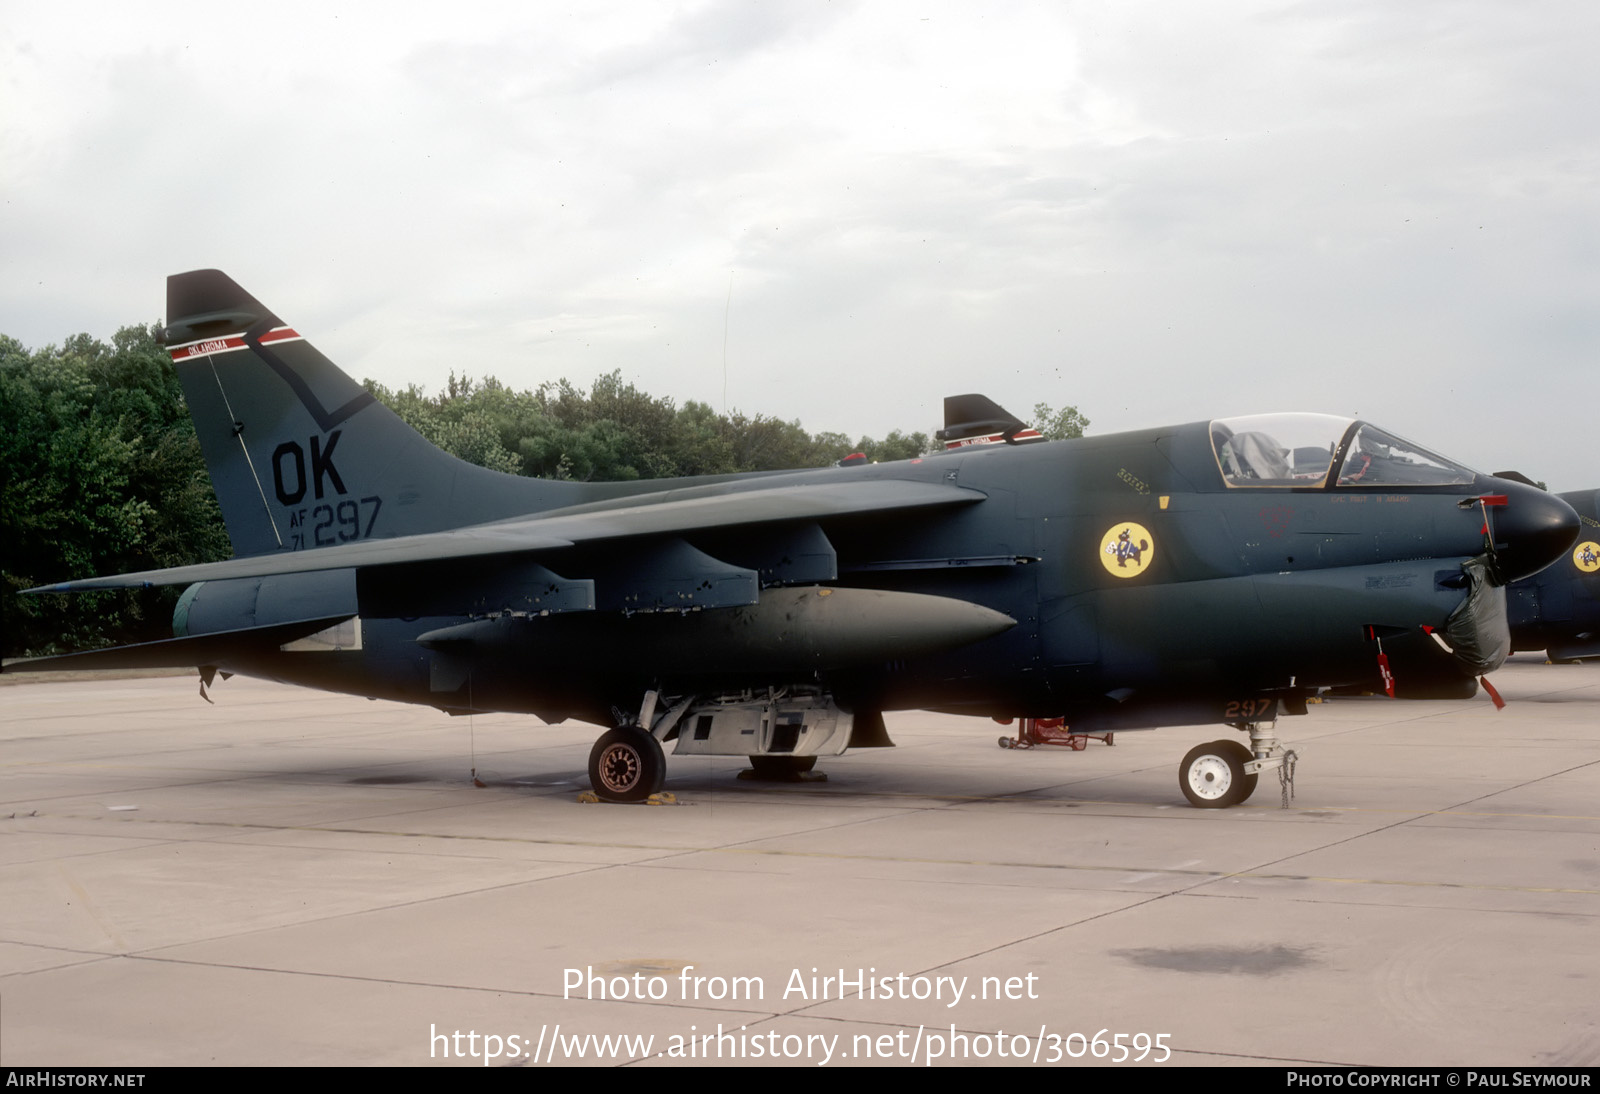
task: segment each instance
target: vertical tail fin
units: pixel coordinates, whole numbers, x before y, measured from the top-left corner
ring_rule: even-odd
[[[944,442],[947,450],[994,443],[1016,444],[1044,440],[1041,435],[984,395],[969,394],[946,397],[944,401],[945,426],[935,436]]]
[[[432,446],[274,314],[219,270],[200,270],[169,277],[165,342],[178,372],[236,556],[329,546],[360,539],[422,533],[504,518],[573,502],[576,486],[503,474],[470,465]]]

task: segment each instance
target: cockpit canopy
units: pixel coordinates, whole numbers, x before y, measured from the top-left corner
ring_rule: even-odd
[[[1210,430],[1214,452],[1227,487],[1299,487],[1297,488],[1442,485],[1472,483],[1474,471],[1367,423],[1331,415],[1290,413],[1239,417],[1213,421]]]

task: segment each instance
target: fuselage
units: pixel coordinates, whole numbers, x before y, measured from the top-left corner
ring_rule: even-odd
[[[1264,770],[1291,781],[1294,756],[1275,735],[1277,715],[1301,713],[1317,688],[1356,687],[1412,698],[1464,698],[1508,655],[1507,586],[1573,550],[1580,519],[1565,502],[1525,484],[1483,475],[1365,422],[1308,413],[1241,417],[1068,441],[1025,443],[1026,425],[980,394],[947,399],[944,454],[894,463],[651,482],[588,484],[511,476],[468,464],[436,448],[222,271],[195,270],[168,278],[166,344],[182,386],[235,554],[231,560],[61,581],[31,593],[184,584],[170,640],[38,660],[37,668],[197,666],[204,686],[219,670],[463,712],[514,711],[607,724],[588,757],[591,788],[607,800],[642,801],[664,785],[666,743],[678,754],[749,756],[756,773],[798,775],[823,756],[891,743],[881,712],[918,707],[1003,717],[1066,718],[1076,733],[1225,722],[1249,731],[1249,747],[1232,738],[1196,746],[1179,767],[1184,796],[1204,808],[1244,801]]]
[[[185,634],[229,630],[292,618],[311,602],[360,615],[360,650],[284,652],[225,667],[311,686],[461,709],[514,710],[603,722],[646,689],[699,694],[819,684],[849,704],[877,709],[934,708],[1002,715],[1109,717],[1144,710],[1149,721],[1210,720],[1207,711],[1328,686],[1380,686],[1379,651],[1420,695],[1436,685],[1457,687],[1472,675],[1440,650],[1421,628],[1441,630],[1470,593],[1461,564],[1488,551],[1515,568],[1538,568],[1571,533],[1571,510],[1530,487],[1460,469],[1445,482],[1342,481],[1337,466],[1319,476],[1262,481],[1226,472],[1212,423],[1204,423],[1061,442],[979,448],[899,463],[577,489],[570,504],[540,516],[619,509],[783,486],[891,479],[956,485],[983,495],[974,505],[889,516],[857,513],[812,522],[838,555],[833,587],[918,593],[976,604],[1016,621],[1001,633],[939,653],[920,651],[842,666],[748,662],[737,648],[700,643],[715,611],[558,613],[519,620],[502,641],[458,649],[419,646],[418,637],[467,623],[471,616],[427,614],[427,596],[418,591],[419,612],[362,602],[353,570],[207,583],[187,598]],[[539,563],[569,579],[603,574],[604,545],[541,554]],[[707,555],[739,561],[740,528],[681,537]],[[664,657],[678,646],[701,652]]]

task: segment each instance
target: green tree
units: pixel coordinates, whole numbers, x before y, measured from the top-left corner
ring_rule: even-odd
[[[1079,438],[1083,436],[1090,423],[1088,419],[1082,415],[1076,407],[1064,407],[1058,411],[1052,410],[1048,403],[1040,402],[1034,406],[1035,429],[1048,440],[1057,440]]]
[[[0,541],[5,544],[0,587],[6,622],[5,655],[97,646],[111,640],[146,640],[170,636],[170,612],[178,591],[165,589],[19,598],[17,590],[61,580],[214,560],[228,555],[226,536],[172,364],[149,330],[133,326],[119,331],[109,345],[83,334],[31,354],[13,339],[0,336],[0,461],[6,472],[0,501]]]

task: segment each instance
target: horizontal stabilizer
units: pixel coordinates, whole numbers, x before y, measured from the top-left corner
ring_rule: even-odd
[[[238,657],[276,651],[281,646],[316,633],[349,619],[348,614],[224,632],[197,635],[55,656],[14,661],[5,666],[6,672],[18,672],[199,667],[224,664]]]

